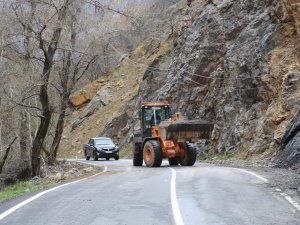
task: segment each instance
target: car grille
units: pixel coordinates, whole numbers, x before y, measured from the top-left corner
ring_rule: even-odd
[[[102,149],[105,151],[113,151],[115,149],[113,148],[109,149],[105,148]]]

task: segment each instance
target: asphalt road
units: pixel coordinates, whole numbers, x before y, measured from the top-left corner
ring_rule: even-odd
[[[121,160],[117,161],[88,161],[92,163],[108,167],[107,171],[95,177],[70,184],[44,194],[7,215],[7,210],[33,196],[27,196],[4,202],[0,204],[0,224],[24,225],[131,225],[217,225],[300,225],[300,212],[282,196],[276,192],[274,187],[269,187],[263,178],[253,173],[238,169],[212,166],[204,164],[197,164],[193,167],[174,167],[170,168],[166,162],[159,168],[133,167],[130,160]]]

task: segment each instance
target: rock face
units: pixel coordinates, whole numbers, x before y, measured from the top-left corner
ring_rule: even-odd
[[[79,117],[77,120],[76,119],[72,125],[72,129],[74,129],[80,125],[85,119],[89,117],[98,110],[102,107],[107,105],[110,101],[110,95],[111,97],[108,87],[107,89],[101,90],[92,98],[92,100],[87,106],[83,112]]]
[[[222,0],[217,1],[202,1],[198,3],[193,3],[189,12],[185,12],[185,17],[190,16],[190,26],[181,34],[176,42],[173,61],[166,76],[161,76],[161,88],[157,88],[156,79],[146,77],[144,84],[149,88],[140,89],[144,100],[168,99],[173,105],[173,110],[179,111],[189,118],[201,118],[212,121],[215,125],[211,144],[213,152],[227,152],[246,151],[248,155],[261,154],[272,155],[278,148],[289,123],[299,110],[300,85],[299,76],[299,37],[296,30],[295,9],[293,10],[291,2],[278,0],[272,1],[267,0],[245,1]]]
[[[173,27],[169,39],[173,40],[174,49],[163,49],[162,41],[151,41],[138,49],[139,53],[149,59],[152,53],[147,46],[155,52],[157,57],[142,64],[148,64],[148,69],[144,70],[142,81],[138,82],[139,91],[134,93],[126,101],[123,107],[119,108],[99,131],[101,135],[115,136],[121,143],[128,144],[132,138],[131,121],[132,114],[137,108],[141,101],[147,101],[168,100],[172,105],[172,110],[180,112],[189,119],[202,119],[210,121],[215,124],[211,142],[202,144],[211,146],[210,151],[216,153],[226,153],[243,152],[248,156],[254,155],[275,159],[277,163],[292,164],[299,162],[300,135],[299,131],[300,91],[300,59],[299,30],[300,18],[299,1],[293,0],[209,0],[191,1],[191,7],[177,7],[178,12],[172,18]],[[104,100],[112,101],[116,97],[114,93],[104,94],[105,90],[101,89],[73,125],[82,126],[84,119],[99,108],[105,108]],[[132,64],[132,59],[123,64]],[[157,54],[158,50],[163,54]]]
[[[291,0],[291,5],[293,13],[293,16],[295,20],[295,24],[297,29],[298,34],[300,31],[300,1],[298,0]]]
[[[291,123],[289,128],[288,131],[283,138],[282,142],[282,146],[283,152],[281,153],[277,162],[285,166],[297,165],[300,166],[300,111],[299,113],[294,119]]]

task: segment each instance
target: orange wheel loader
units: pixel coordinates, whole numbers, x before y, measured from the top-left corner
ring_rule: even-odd
[[[182,120],[178,113],[171,115],[170,107],[168,102],[143,102],[141,108],[139,111],[140,124],[141,128],[139,134],[134,132],[135,127],[133,123],[133,131],[134,135],[133,141],[134,145],[133,154],[133,166],[142,166],[144,160],[146,167],[160,167],[163,158],[168,158],[169,163],[172,167],[179,164],[182,166],[193,166],[197,157],[196,146],[194,143],[200,139],[209,139],[213,128],[213,124],[205,121],[195,120]]]

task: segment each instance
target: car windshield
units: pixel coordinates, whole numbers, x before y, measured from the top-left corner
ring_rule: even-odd
[[[95,140],[95,145],[113,145],[114,144],[111,139],[95,139],[94,142]]]

